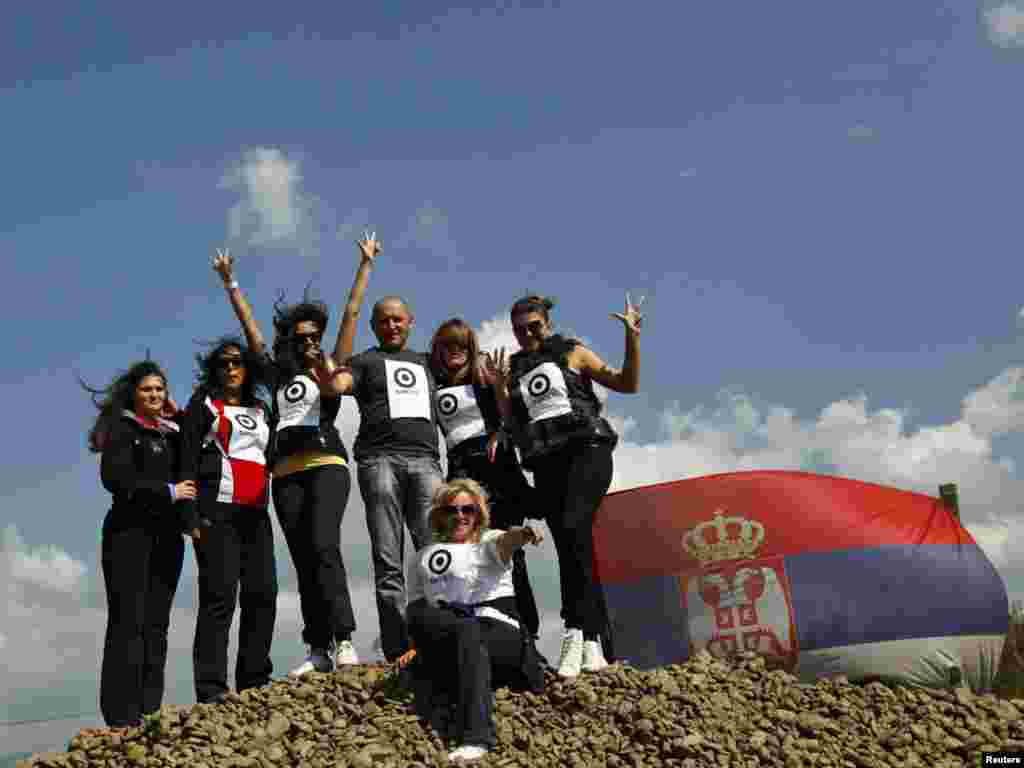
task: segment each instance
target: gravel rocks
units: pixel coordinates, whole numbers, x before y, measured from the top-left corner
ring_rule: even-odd
[[[980,750],[1024,750],[1024,699],[1003,700],[962,690],[946,691],[886,686],[878,682],[857,686],[841,678],[803,685],[785,671],[767,669],[763,659],[748,654],[725,663],[702,652],[684,664],[645,672],[618,665],[568,682],[550,675],[545,695],[496,691],[495,713],[498,747],[476,765],[510,767],[568,766],[622,768],[753,766],[872,768],[975,765]],[[71,739],[66,752],[36,755],[18,765],[27,767],[192,768],[424,768],[447,765],[443,720],[440,733],[412,713],[411,697],[396,691],[385,667],[362,665],[231,695],[224,704],[165,708],[142,728],[116,734],[104,731],[84,732]]]

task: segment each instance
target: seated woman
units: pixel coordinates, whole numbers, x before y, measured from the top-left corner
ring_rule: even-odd
[[[543,674],[533,642],[519,620],[512,578],[512,555],[528,543],[538,545],[543,534],[529,526],[511,527],[506,531],[490,530],[487,495],[480,485],[471,479],[457,479],[442,486],[435,495],[429,519],[436,543],[418,551],[410,581],[410,602],[407,610],[408,624],[418,667],[436,689],[447,688],[455,702],[454,737],[461,745],[448,755],[450,760],[475,760],[484,756],[495,743],[492,688],[502,686],[543,691]],[[407,665],[410,654],[406,654],[398,663]]]

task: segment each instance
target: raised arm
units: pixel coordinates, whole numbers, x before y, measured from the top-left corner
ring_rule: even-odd
[[[356,242],[360,252],[361,261],[343,314],[333,355],[335,361],[342,365],[351,358],[363,299],[374,260],[381,249],[381,244],[376,238],[376,233],[364,233],[364,237]]]
[[[496,539],[496,545],[498,553],[502,560],[506,564],[510,563],[515,552],[529,542],[537,547],[543,540],[542,532],[530,526],[525,526],[513,526]]]
[[[321,394],[326,397],[335,397],[352,393],[354,380],[350,367],[337,364],[332,357],[321,352],[321,361],[316,370]]]
[[[241,291],[238,283],[233,274],[233,259],[227,249],[222,250],[217,248],[217,256],[213,259],[212,267],[221,277],[231,305],[242,327],[249,348],[258,355],[263,355],[266,350],[266,343],[253,314],[251,306]]]
[[[572,353],[572,365],[587,374],[590,378],[611,390],[622,393],[636,393],[639,388],[639,367],[640,363],[639,340],[642,317],[639,308],[643,302],[643,298],[634,307],[627,293],[624,313],[611,313],[611,317],[621,320],[625,328],[625,350],[623,369],[615,369],[608,365],[593,351],[583,346],[576,347]]]

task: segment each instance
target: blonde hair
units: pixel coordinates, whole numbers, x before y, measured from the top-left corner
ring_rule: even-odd
[[[440,543],[445,541],[449,528],[449,517],[444,508],[449,505],[456,496],[463,493],[471,496],[479,509],[476,524],[472,536],[473,540],[478,540],[483,531],[488,530],[490,521],[488,498],[487,493],[481,485],[472,479],[464,478],[458,478],[443,485],[436,491],[433,497],[429,518],[434,541]]]

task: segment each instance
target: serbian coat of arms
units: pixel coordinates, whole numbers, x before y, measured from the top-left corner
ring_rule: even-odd
[[[702,522],[683,535],[683,548],[700,563],[699,570],[681,575],[681,591],[687,616],[691,655],[705,649],[715,657],[724,657],[740,651],[752,651],[773,659],[785,669],[795,668],[798,654],[791,590],[782,556],[755,557],[765,537],[765,527],[759,522],[738,516],[727,516],[725,510],[717,510],[712,521]]]

